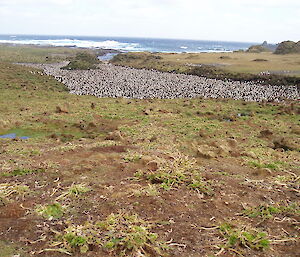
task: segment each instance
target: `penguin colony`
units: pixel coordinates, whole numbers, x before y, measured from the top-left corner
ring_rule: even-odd
[[[69,89],[70,93],[80,95],[92,95],[98,97],[109,97],[116,98],[118,97],[140,99],[152,99],[156,98],[161,99],[188,98],[204,97],[205,98],[229,98],[238,100],[253,101],[259,102],[264,101],[281,101],[285,99],[295,100],[299,99],[299,91],[296,86],[281,86],[261,85],[251,82],[225,81],[190,75],[167,73],[152,70],[138,69],[117,66],[110,64],[100,64],[98,69],[92,70],[66,70],[60,69],[68,63],[61,63],[57,64],[22,64],[30,67],[42,69],[45,75],[53,76],[57,80],[65,85]]]

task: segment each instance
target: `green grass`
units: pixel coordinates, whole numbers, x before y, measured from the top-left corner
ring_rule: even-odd
[[[1,174],[2,176],[7,177],[22,176],[31,174],[44,173],[45,171],[45,169],[41,169],[41,168],[39,169],[16,169],[10,172],[5,172]]]
[[[171,158],[169,160],[163,159],[157,159],[158,165],[157,170],[143,170],[136,172],[135,176],[138,178],[144,178],[151,182],[151,183],[160,185],[161,188],[168,190],[178,187],[185,184],[188,188],[196,190],[203,193],[210,194],[212,190],[208,185],[203,179],[201,175],[201,169],[195,164],[195,160],[179,153],[180,152],[173,152],[168,154]]]
[[[59,203],[55,203],[51,204],[43,206],[39,206],[36,211],[45,218],[49,219],[50,220],[60,219],[63,215],[64,214],[64,210],[61,204]]]
[[[83,52],[79,53],[77,53],[75,57],[71,59],[69,64],[66,66],[61,69],[72,70],[85,70],[96,69],[98,64],[100,63],[96,56],[89,53]]]
[[[268,235],[264,232],[258,231],[255,229],[233,227],[233,226],[227,223],[220,225],[219,230],[223,237],[227,240],[226,244],[221,247],[226,248],[234,248],[238,246],[249,248],[256,250],[264,250],[268,248],[269,248],[270,242],[268,239]]]
[[[94,52],[90,50],[86,50],[62,47],[41,47],[21,45],[22,46],[14,46],[0,45],[0,62],[9,62],[32,63],[53,63],[67,60],[71,57],[75,56],[79,52],[83,52],[92,53]]]
[[[268,240],[286,238],[281,228],[288,231],[292,240],[296,230],[289,219],[282,223],[272,218],[295,218],[299,213],[296,207],[281,205],[264,205],[264,199],[257,198],[257,206],[246,210],[242,217],[226,211],[224,217],[217,215],[218,208],[197,212],[204,206],[217,206],[219,193],[226,198],[233,193],[240,196],[247,205],[247,193],[257,192],[273,199],[291,202],[295,199],[292,193],[299,188],[299,151],[276,151],[270,146],[271,140],[259,137],[261,130],[271,129],[275,137],[282,136],[300,145],[299,135],[290,129],[300,125],[297,114],[283,111],[290,107],[290,103],[256,103],[223,99],[160,99],[147,100],[98,98],[90,96],[78,96],[69,94],[62,85],[50,77],[37,74],[35,69],[0,62],[0,134],[15,133],[19,136],[30,136],[28,140],[0,139],[0,166],[3,182],[0,194],[1,215],[10,204],[18,206],[23,202],[30,201],[34,204],[41,204],[35,209],[39,215],[34,216],[41,225],[48,218],[56,231],[56,236],[47,229],[46,245],[28,244],[29,252],[42,250],[85,255],[88,250],[93,255],[98,248],[112,255],[136,256],[141,253],[162,256],[169,252],[163,240],[170,241],[174,237],[174,244],[187,244],[186,248],[179,246],[183,255],[195,254],[190,250],[194,243],[183,242],[179,239],[187,236],[206,238],[212,242],[222,240],[226,251],[247,249],[247,254],[255,255],[257,250],[267,249]],[[217,233],[202,234],[193,227],[207,221],[214,216],[217,222],[235,219],[238,224],[246,219],[250,226],[221,226]],[[227,146],[227,140],[233,138],[237,141],[236,153],[254,153],[244,156],[219,155],[217,146]],[[197,156],[197,148],[207,145],[217,154],[215,158],[207,160]],[[253,180],[253,168],[268,168],[274,171],[262,180]],[[120,130],[123,141],[105,140],[108,134]],[[191,217],[190,221],[183,219],[182,228],[177,213],[187,212]],[[252,228],[259,220],[270,234]],[[240,201],[231,201],[226,208],[238,210]],[[68,113],[57,113],[56,106],[66,106]],[[149,219],[154,220],[168,220],[167,228]],[[152,63],[161,65],[162,58],[150,57]],[[48,174],[36,172],[36,167],[44,167]],[[117,213],[121,210],[128,210],[129,206],[133,214]],[[281,255],[279,248],[274,243],[274,254]],[[202,249],[202,241],[196,241],[195,248]],[[164,213],[152,211],[157,205]],[[17,57],[7,51],[6,59],[10,53],[12,61]],[[34,237],[29,233],[28,240],[38,240]],[[145,109],[151,109],[150,114],[145,116]],[[276,221],[276,228],[268,226]],[[49,197],[41,198],[46,192]],[[13,225],[11,232],[18,228]],[[23,208],[30,208],[24,203]],[[294,102],[295,108],[300,105]],[[124,147],[125,151],[117,152]]]
[[[171,54],[161,53],[157,54],[145,53],[127,53],[117,55],[110,61],[114,64],[139,68],[153,69],[161,71],[170,72],[189,74],[208,77],[210,78],[240,80],[241,81],[260,81],[260,83],[277,85],[288,84],[293,85],[299,83],[300,71],[300,58],[297,54],[286,56],[280,56],[269,53],[230,53],[226,54],[227,59],[220,59],[225,54],[215,53],[184,54]],[[261,76],[257,74],[263,71],[273,71],[276,73],[269,76]],[[280,74],[280,71],[285,71],[289,69],[292,73],[288,76]],[[266,62],[254,62],[255,59],[264,59],[269,60]]]
[[[159,256],[163,256],[164,252],[167,248],[164,242],[158,240],[158,234],[151,232],[152,224],[141,219],[135,214],[130,214],[120,213],[118,214],[110,214],[105,220],[94,223],[86,222],[85,224],[77,226],[71,225],[62,233],[57,237],[62,252],[66,252],[73,253],[77,251],[83,254],[90,250],[90,246],[95,245],[99,246],[109,253],[116,254],[119,256],[135,256],[140,253],[146,254],[151,253]]]
[[[0,257],[4,257],[19,256],[25,257],[29,255],[25,254],[24,249],[21,247],[8,241],[4,241],[0,240]]]
[[[90,191],[92,190],[84,184],[73,184],[64,192],[58,197],[55,199],[58,200],[70,197],[73,198],[77,198]]]
[[[255,218],[259,217],[263,219],[270,219],[279,214],[285,214],[283,215],[292,214],[300,214],[300,210],[299,205],[295,204],[291,204],[293,205],[285,206],[279,206],[281,205],[276,206],[266,205],[262,205],[244,210],[243,214],[246,216],[253,218]]]

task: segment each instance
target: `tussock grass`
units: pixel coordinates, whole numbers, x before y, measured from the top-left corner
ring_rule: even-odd
[[[227,240],[226,244],[221,247],[224,248],[234,248],[238,246],[249,248],[256,250],[264,250],[268,248],[270,244],[267,233],[256,230],[258,229],[243,227],[235,227],[230,224],[226,223],[223,223],[219,228],[219,230],[222,236]]]
[[[158,184],[162,189],[168,190],[184,185],[191,189],[204,193],[209,194],[213,191],[211,189],[208,185],[203,179],[201,175],[201,168],[196,165],[196,160],[185,155],[179,152],[173,152],[169,154],[169,159],[157,159],[158,165],[158,170],[143,170],[136,172],[135,176],[139,178],[143,178],[149,181],[153,184]]]
[[[60,245],[60,252],[67,252],[71,254],[78,251],[82,254],[87,253],[94,246],[99,246],[109,253],[116,254],[120,256],[146,256],[150,253],[155,256],[163,256],[166,249],[167,249],[166,244],[158,239],[158,234],[151,232],[152,225],[153,224],[140,218],[136,214],[121,213],[117,214],[110,214],[105,220],[96,222],[95,223],[87,222],[81,225],[75,225],[71,224],[61,233],[57,237],[57,242],[53,243],[56,245]]]

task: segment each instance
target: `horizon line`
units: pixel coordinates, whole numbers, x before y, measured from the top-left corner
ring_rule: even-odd
[[[253,41],[254,42],[246,41],[242,41],[232,40],[234,41],[226,40],[219,40],[205,39],[201,39],[181,38],[175,38],[169,37],[171,38],[157,37],[149,37],[129,36],[109,36],[89,35],[76,35],[64,34],[66,35],[60,34],[24,34],[20,33],[4,34],[0,33],[0,36],[48,36],[67,37],[90,37],[109,38],[124,38],[143,39],[155,39],[172,40],[176,40],[199,41],[206,41],[221,42],[225,42],[244,43],[258,44],[261,42],[257,42]],[[272,42],[270,43],[273,44],[278,44],[276,43]],[[263,40],[266,41],[269,43],[267,40]]]

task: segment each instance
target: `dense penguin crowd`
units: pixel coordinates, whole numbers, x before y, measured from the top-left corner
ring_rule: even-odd
[[[99,69],[93,70],[80,70],[72,71],[59,69],[67,64],[66,63],[58,64],[24,64],[28,66],[42,69],[46,75],[50,75],[67,86],[71,93],[79,95],[93,95],[99,97],[118,97],[142,99],[147,98],[158,98],[163,99],[204,97],[207,98],[223,98],[242,99],[246,101],[280,101],[284,99],[299,99],[299,93],[296,86],[270,86],[255,84],[251,82],[225,81],[190,75],[167,73],[144,69],[140,70],[131,68],[117,66],[110,64],[100,64]]]

